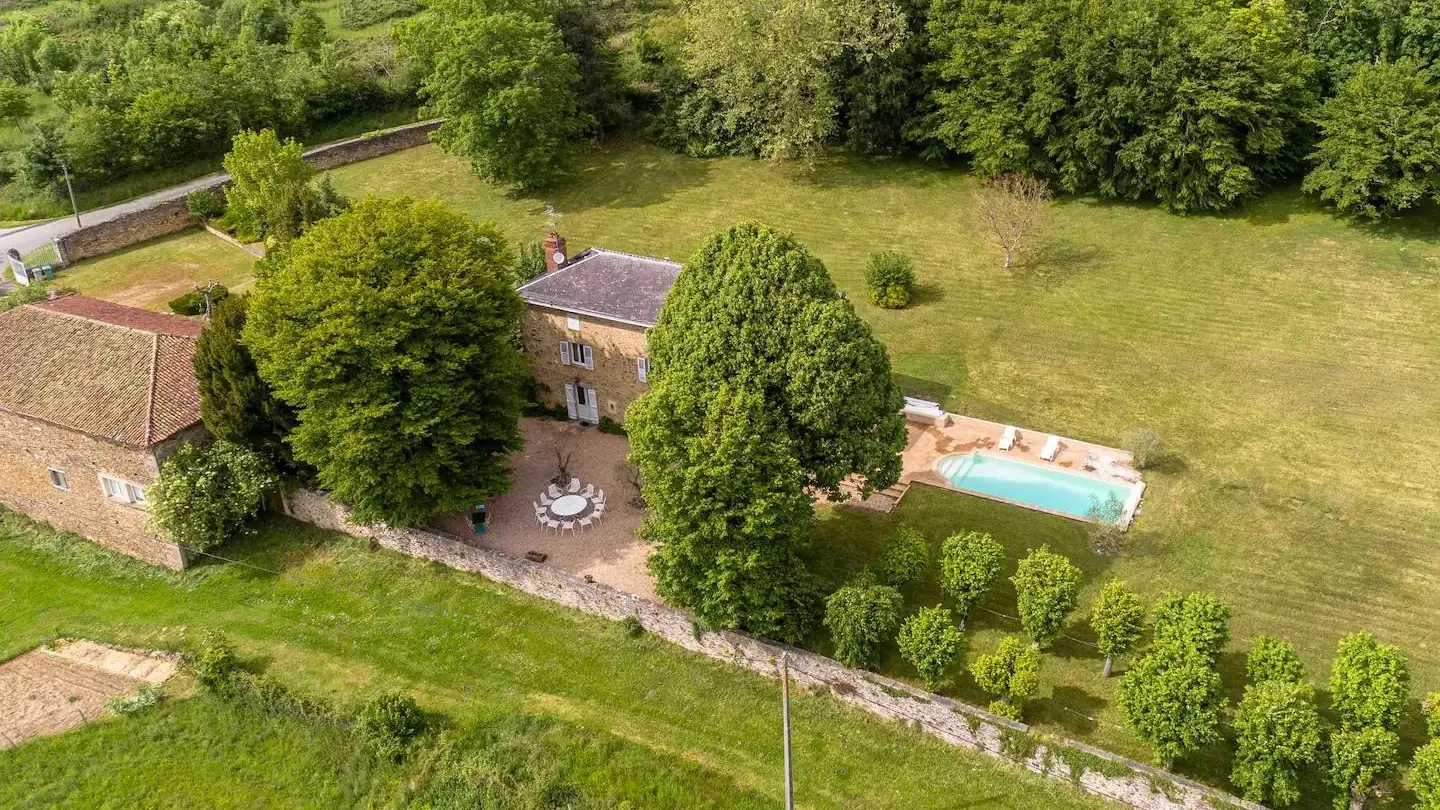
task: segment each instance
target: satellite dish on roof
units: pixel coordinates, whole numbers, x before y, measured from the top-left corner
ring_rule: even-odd
[[[552,260],[556,265],[560,265],[564,264],[567,258],[563,252],[557,250],[552,255]]]

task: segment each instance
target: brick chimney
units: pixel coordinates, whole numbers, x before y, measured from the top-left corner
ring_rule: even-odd
[[[565,239],[555,231],[551,231],[546,236],[542,243],[544,251],[547,271],[554,271],[564,264],[568,259]]]

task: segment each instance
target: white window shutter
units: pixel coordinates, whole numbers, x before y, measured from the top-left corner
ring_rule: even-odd
[[[588,345],[582,344],[583,364],[585,368],[593,370],[594,366],[593,359],[593,354],[592,347]]]
[[[570,352],[570,342],[562,340],[560,343],[560,353],[562,365],[571,365]]]
[[[648,358],[642,356],[636,358],[637,374],[638,381],[646,382],[648,374]]]

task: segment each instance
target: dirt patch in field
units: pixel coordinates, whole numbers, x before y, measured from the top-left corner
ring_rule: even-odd
[[[143,685],[163,683],[173,675],[178,665],[178,657],[172,654],[120,648],[84,640],[59,642],[53,647],[39,648],[0,664],[0,748],[11,747],[33,737],[62,732],[100,717],[105,713],[105,703],[110,697],[133,694]]]

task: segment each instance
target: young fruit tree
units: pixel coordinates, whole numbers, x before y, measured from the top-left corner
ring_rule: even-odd
[[[944,674],[957,658],[962,638],[953,621],[951,611],[938,605],[931,608],[923,608],[905,620],[900,630],[897,640],[902,656],[915,668],[927,690],[933,691],[942,687],[948,682]]]
[[[1017,605],[1023,627],[1038,649],[1045,649],[1061,632],[1067,618],[1077,604],[1082,574],[1068,559],[1049,550],[1048,546],[1042,546],[1020,561],[1012,580],[1017,592]]]
[[[1292,644],[1280,639],[1265,635],[1260,635],[1254,641],[1246,659],[1246,678],[1249,683],[1261,683],[1267,681],[1279,681],[1287,683],[1300,683],[1305,680],[1306,670]]]
[[[1152,610],[1155,643],[1172,642],[1199,652],[1212,662],[1216,661],[1229,639],[1229,607],[1213,595],[1202,592],[1183,594],[1170,592],[1162,595]]]
[[[1379,727],[1369,727],[1360,729],[1341,729],[1331,735],[1330,780],[1337,792],[1335,804],[1337,810],[1364,810],[1378,783],[1392,775],[1398,766],[1398,737],[1394,732]]]
[[[527,367],[513,341],[523,304],[514,290],[514,259],[494,225],[483,225],[437,201],[371,198],[310,228],[258,282],[243,333],[261,376],[279,398],[298,411],[298,424],[288,437],[297,459],[316,468],[319,484],[352,509],[359,522],[415,525],[434,515],[469,508],[506,489],[510,484],[509,454],[523,445],[518,426]]]
[[[947,538],[941,546],[941,585],[944,591],[954,599],[959,616],[959,629],[964,630],[971,610],[999,576],[1004,553],[1003,547],[986,532],[963,532]]]
[[[1440,739],[1431,741],[1418,749],[1415,754],[1410,772],[1410,776],[1416,796],[1416,810],[1440,810]]]
[[[1339,641],[1330,679],[1332,707],[1341,720],[1342,727],[1348,730],[1375,728],[1393,731],[1398,723],[1409,695],[1410,678],[1407,661],[1396,646],[1380,644],[1370,633],[1357,632]]]
[[[1428,735],[1432,738],[1440,738],[1440,691],[1429,693],[1422,702],[1422,710],[1425,720]]]
[[[836,658],[847,666],[861,668],[873,666],[879,646],[894,634],[900,620],[903,598],[897,589],[884,585],[858,586],[852,585],[839,588],[827,599],[824,623],[829,628],[834,645]]]
[[[1038,693],[1042,653],[1015,636],[1007,636],[1002,640],[994,653],[980,655],[971,665],[970,673],[982,690],[997,697],[989,706],[991,712],[1020,721],[1023,713],[1023,704]]]
[[[1143,600],[1118,579],[1112,579],[1103,586],[1090,615],[1090,624],[1096,636],[1098,649],[1106,657],[1103,666],[1102,677],[1108,678],[1112,675],[1114,659],[1131,651],[1144,633],[1145,606]]]
[[[919,580],[929,565],[929,543],[919,531],[909,526],[902,525],[896,534],[890,541],[884,554],[877,564],[875,573],[880,582],[898,588],[904,588]]]
[[[1006,172],[983,180],[974,194],[975,207],[988,240],[1003,253],[1005,270],[1010,270],[1017,254],[1031,248],[1045,224],[1053,194],[1045,181],[1027,174]]]
[[[186,443],[165,459],[156,482],[150,489],[150,519],[163,534],[179,545],[201,551],[223,544],[243,530],[247,522],[259,514],[265,495],[279,484],[269,460],[247,448],[227,441],[218,440],[210,444]]]
[[[1128,668],[1122,677],[1118,693],[1119,704],[1129,726],[1154,748],[1156,761],[1167,769],[1176,760],[1220,741],[1218,727],[1225,703],[1220,676],[1206,656],[1192,648],[1173,642],[1157,642],[1146,654]]]
[[[1268,680],[1248,685],[1236,713],[1233,724],[1236,741],[1236,751],[1231,780],[1242,789],[1246,799],[1278,806],[1294,804],[1300,797],[1299,785],[1305,770],[1319,762],[1321,741],[1320,718],[1314,703],[1313,690],[1308,684],[1279,680]]]
[[[901,395],[894,382],[887,351],[833,284],[823,265],[790,236],[755,223],[743,223],[706,239],[678,275],[647,341],[651,359],[650,389],[632,404],[626,420],[632,459],[640,468],[645,501],[651,506],[643,533],[660,544],[649,560],[665,599],[696,611],[712,625],[770,632],[800,633],[808,616],[797,609],[811,597],[805,567],[795,550],[806,542],[813,519],[812,493],[848,499],[852,482],[863,494],[892,485],[900,474],[899,453],[906,441]],[[755,493],[786,506],[771,520],[752,501]],[[719,446],[732,452],[717,475],[710,454]],[[758,455],[746,458],[751,441],[746,432],[762,437]],[[760,587],[761,602],[746,584]],[[731,391],[722,403],[715,392]]]

